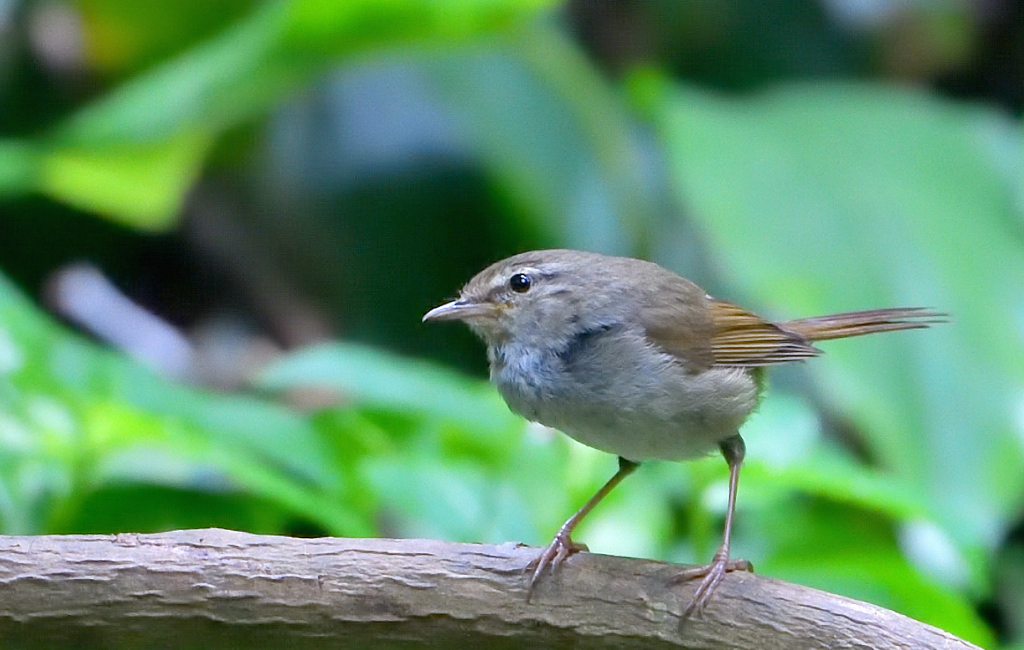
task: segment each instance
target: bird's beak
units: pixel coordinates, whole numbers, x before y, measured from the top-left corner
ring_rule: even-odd
[[[423,316],[422,321],[443,321],[460,320],[466,322],[492,319],[497,315],[498,307],[492,302],[479,302],[463,298],[436,307],[429,311]]]

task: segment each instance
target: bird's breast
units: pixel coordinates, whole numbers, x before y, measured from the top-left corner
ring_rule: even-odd
[[[587,329],[561,345],[547,348],[509,344],[489,350],[492,380],[511,409],[526,418],[560,430],[584,444],[636,461],[653,459],[680,460],[703,455],[715,449],[719,441],[734,434],[757,403],[757,386],[747,370],[736,368],[715,368],[691,373],[669,355],[650,347],[641,336],[614,328]]]

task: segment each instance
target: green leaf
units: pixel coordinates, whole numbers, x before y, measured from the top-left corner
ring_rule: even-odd
[[[410,359],[360,344],[338,342],[315,346],[289,355],[271,364],[260,373],[255,385],[266,390],[279,391],[299,388],[328,387],[339,391],[341,397],[363,405],[404,412],[455,423],[475,432],[498,434],[521,427],[521,419],[511,414],[492,388],[485,383],[467,378],[440,366],[423,361]]]
[[[370,534],[374,529],[364,501],[348,485],[323,434],[311,422],[279,406],[247,397],[220,395],[167,382],[131,362],[71,335],[37,312],[5,279],[0,278],[0,513],[5,531],[22,533],[61,530],[78,517],[78,507],[90,492],[126,484],[176,487],[184,490],[246,493],[266,500],[294,516],[312,521],[337,534]]]
[[[357,0],[339,3],[322,0],[296,0],[266,3],[218,35],[125,84],[78,112],[44,138],[45,150],[37,163],[43,170],[38,176],[27,175],[22,145],[13,144],[0,148],[0,163],[5,157],[19,163],[0,176],[0,192],[7,186],[19,188],[36,177],[35,191],[142,229],[168,228],[177,217],[185,193],[197,174],[212,142],[220,132],[263,113],[347,55],[376,48],[435,43],[450,46],[454,39],[470,39],[505,30],[553,3],[540,0],[463,0],[459,2]]]
[[[624,254],[643,244],[644,231],[639,226],[653,222],[663,210],[664,193],[651,185],[648,165],[622,98],[560,30],[541,25],[475,49],[417,62],[470,134],[472,144],[535,238],[562,246]]]
[[[385,45],[434,42],[445,47],[465,40],[512,29],[541,10],[555,7],[553,0],[452,0],[448,2],[437,2],[433,0],[360,0],[345,2],[330,2],[323,0],[295,0],[289,3],[285,47],[329,54],[338,54]]]
[[[198,174],[213,139],[207,134],[182,132],[167,140],[145,145],[96,148],[66,147],[48,151],[41,157],[38,190],[53,198],[87,211],[113,216],[119,221],[140,229],[159,230],[170,227],[176,219],[186,192]]]

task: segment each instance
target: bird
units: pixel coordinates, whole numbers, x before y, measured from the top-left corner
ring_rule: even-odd
[[[925,328],[946,316],[920,307],[877,309],[773,322],[731,303],[714,298],[696,284],[650,261],[563,249],[523,252],[490,265],[467,282],[456,299],[428,311],[422,321],[462,321],[486,343],[491,380],[513,413],[565,433],[583,444],[619,456],[618,471],[560,528],[549,545],[528,566],[527,603],[546,568],[553,572],[571,555],[587,548],[571,539],[572,531],[595,506],[641,463],[654,460],[685,461],[720,451],[729,468],[728,498],[722,541],[709,564],[682,570],[674,581],[701,580],[680,618],[702,612],[728,571],[752,571],[749,561],[729,557],[740,468],[746,453],[740,427],[760,402],[766,367],[808,359],[822,354],[815,342],[880,332]]]

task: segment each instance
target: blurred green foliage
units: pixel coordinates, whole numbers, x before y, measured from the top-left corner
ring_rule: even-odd
[[[989,103],[953,101],[932,91],[849,77],[885,77],[892,67],[871,68],[868,42],[820,11],[777,2],[763,26],[738,3],[636,3],[649,8],[614,24],[638,44],[631,56],[593,45],[579,3],[561,9],[533,0],[168,3],[150,13],[122,0],[83,0],[66,6],[80,21],[84,56],[97,88],[73,97],[54,79],[36,82],[0,54],[0,190],[0,266],[24,287],[0,276],[0,528],[6,533],[137,531],[208,525],[298,534],[423,536],[455,540],[543,542],[614,470],[614,459],[514,418],[486,382],[449,366],[483,368],[483,350],[461,329],[420,329],[417,316],[455,291],[483,262],[528,246],[558,245],[645,256],[694,278],[717,295],[782,318],[881,306],[924,305],[952,313],[952,323],[924,331],[829,344],[825,358],[774,373],[765,403],[744,430],[749,458],[741,483],[735,551],[767,574],[879,603],[984,645],[1024,643],[1018,603],[1024,601],[1024,451],[1021,404],[1024,381],[1024,137],[1020,121]],[[248,378],[247,390],[230,393],[176,383],[59,325],[25,297],[41,280],[26,270],[53,255],[53,240],[68,257],[93,256],[111,268],[150,271],[175,253],[145,254],[204,222],[203,190],[220,185],[247,197],[220,204],[258,244],[233,251],[271,250],[269,271],[242,254],[211,284],[283,286],[315,297],[349,335],[283,355]],[[585,522],[577,536],[596,551],[702,563],[714,552],[724,511],[725,463],[711,457],[694,463],[645,465]],[[945,10],[907,17],[922,50],[900,61],[925,69],[970,48],[972,23]],[[426,143],[369,156],[359,165],[339,161],[331,149],[401,137],[416,118],[428,123]],[[380,130],[353,131],[339,100],[366,90]],[[312,393],[330,397],[313,411],[288,408],[288,399]],[[874,34],[897,53],[907,46],[893,25]],[[682,78],[703,69],[703,81],[747,92],[726,95]],[[97,235],[96,217],[115,223],[115,235]],[[202,301],[203,291],[190,284],[181,303]],[[698,61],[696,53],[729,52],[721,62]],[[137,245],[139,263],[117,256]],[[42,20],[25,4],[17,17]]]

